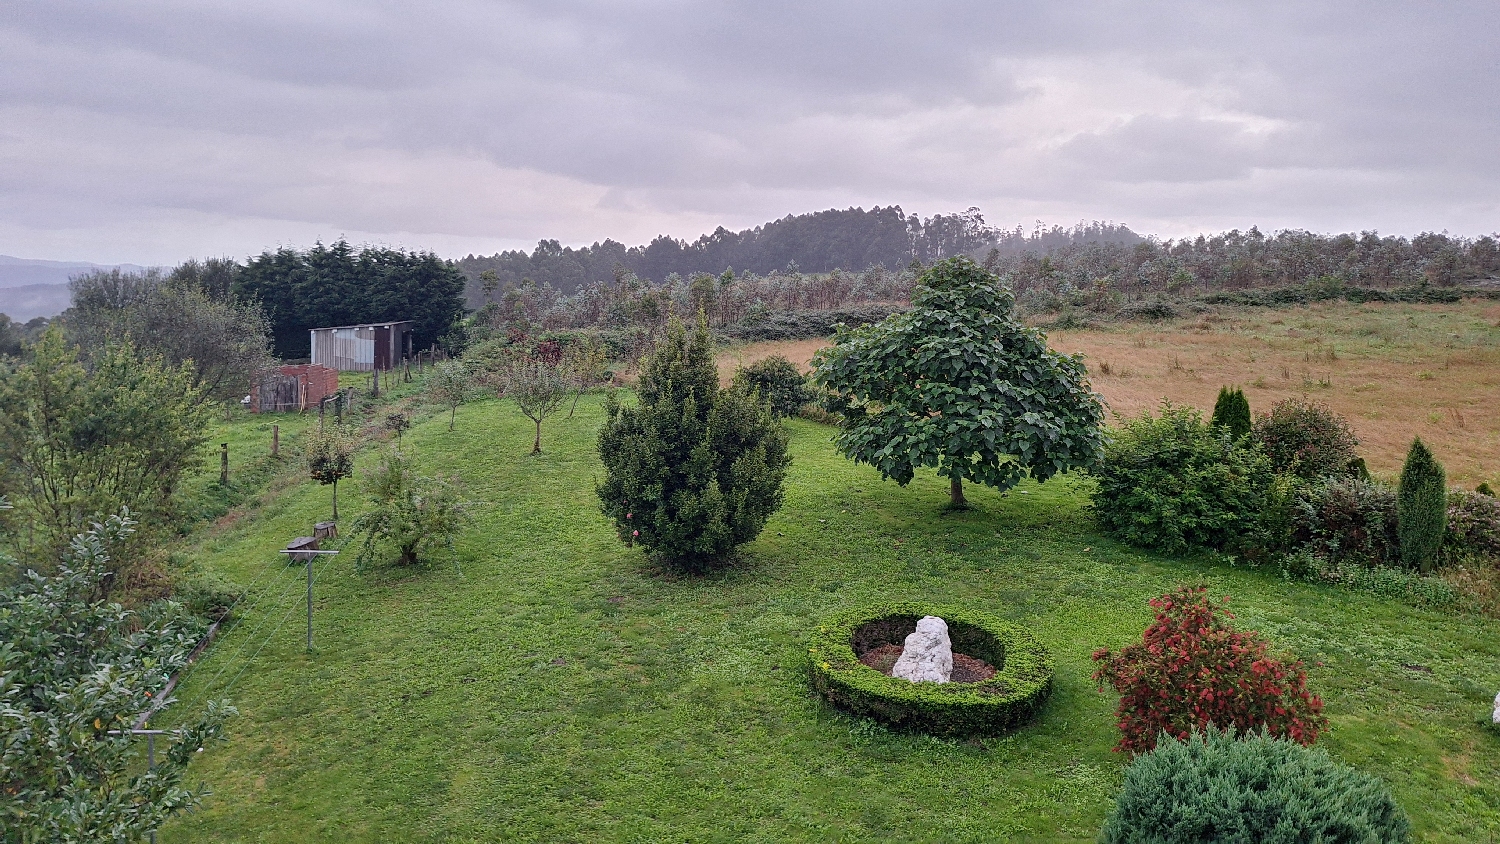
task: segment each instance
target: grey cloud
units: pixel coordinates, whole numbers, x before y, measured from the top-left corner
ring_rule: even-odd
[[[1500,171],[1493,154],[1500,118],[1493,106],[1500,10],[1493,2],[1405,3],[906,3],[478,2],[301,3],[17,3],[0,25],[0,253],[35,254],[27,245],[78,242],[79,252],[41,256],[163,262],[205,251],[251,252],[269,244],[232,239],[270,231],[295,242],[349,230],[487,247],[555,236],[571,242],[685,234],[834,205],[898,203],[931,213],[979,204],[993,221],[1106,218],[1173,233],[1211,221],[1316,227],[1495,229]],[[89,252],[111,242],[139,244],[143,254]]]

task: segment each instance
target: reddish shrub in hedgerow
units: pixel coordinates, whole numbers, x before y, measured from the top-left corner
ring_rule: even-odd
[[[1117,653],[1101,649],[1092,658],[1101,665],[1092,677],[1102,685],[1107,683],[1121,694],[1118,712],[1122,738],[1115,750],[1140,753],[1152,750],[1162,732],[1185,741],[1193,730],[1236,728],[1240,735],[1263,729],[1271,736],[1310,746],[1327,723],[1320,699],[1306,690],[1306,675],[1300,660],[1288,663],[1269,656],[1269,643],[1256,632],[1236,632],[1226,621],[1235,617],[1210,601],[1203,586],[1187,586],[1148,602],[1156,611],[1155,621],[1144,631],[1142,643],[1127,645]]]

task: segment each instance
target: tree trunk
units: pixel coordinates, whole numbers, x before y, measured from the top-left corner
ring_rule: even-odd
[[[575,397],[569,412],[568,418],[572,418],[582,392],[581,388],[575,391]]]
[[[337,479],[333,483],[333,499],[332,518],[335,522],[338,518],[337,501]]]
[[[455,404],[451,407],[450,420],[450,431],[454,430],[454,423],[456,420],[456,409],[457,405]]]
[[[957,476],[950,477],[950,505],[955,508],[962,508],[967,506],[967,502],[964,496],[962,485],[962,479]]]
[[[537,454],[541,452],[540,443],[541,422],[538,419],[535,423],[536,427],[535,439],[532,454]]]

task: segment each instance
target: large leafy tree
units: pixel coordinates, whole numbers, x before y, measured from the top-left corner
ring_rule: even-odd
[[[122,734],[161,694],[171,674],[184,666],[203,625],[170,602],[159,602],[138,613],[94,599],[110,567],[108,550],[129,532],[131,521],[118,515],[74,539],[63,563],[51,575],[20,569],[6,557],[0,563],[17,585],[0,592],[0,768],[0,838],[8,842],[59,842],[140,841],[171,817],[194,806],[205,792],[184,786],[186,768],[196,752],[220,734],[225,719],[234,713],[226,702],[213,702],[175,733],[158,737],[156,764],[149,771],[144,761],[145,740]]]
[[[31,560],[55,559],[70,538],[86,528],[94,514],[128,508],[149,524],[162,524],[170,514],[173,493],[183,473],[199,464],[211,410],[203,401],[190,363],[173,367],[157,357],[139,355],[129,343],[109,343],[93,351],[85,368],[78,349],[66,343],[60,330],[51,327],[37,344],[26,363],[0,378],[0,491],[9,495],[16,508],[13,515],[29,529],[15,534],[16,543]]]
[[[119,270],[97,271],[75,277],[70,284],[73,303],[63,320],[68,337],[89,353],[112,342],[128,340],[143,354],[158,355],[171,365],[190,364],[205,400],[235,400],[246,393],[259,375],[273,364],[269,349],[270,325],[258,304],[237,299],[225,289],[238,266],[231,262],[214,260],[207,263],[187,262],[167,277],[153,270],[142,273],[123,273]]]
[[[644,362],[639,382],[639,407],[622,407],[611,397],[606,400],[607,419],[599,438],[599,452],[607,474],[597,490],[605,513],[615,524],[618,536],[629,544],[639,544],[667,566],[699,572],[726,561],[734,548],[755,538],[782,501],[782,484],[789,461],[786,433],[760,398],[743,389],[720,390],[705,319],[701,316],[692,334],[674,316],[664,339]]]
[[[1103,409],[1098,396],[1091,391],[1081,359],[1049,350],[1042,331],[1024,326],[1012,313],[1013,297],[992,274],[964,256],[938,262],[922,274],[913,293],[913,309],[874,324],[837,333],[834,344],[814,358],[815,380],[833,393],[846,421],[837,439],[841,452],[905,486],[919,468],[935,467],[940,476],[949,478],[951,505],[965,506],[964,479],[1007,490],[1028,474],[1041,482],[1069,469],[1094,467],[1101,455]]]

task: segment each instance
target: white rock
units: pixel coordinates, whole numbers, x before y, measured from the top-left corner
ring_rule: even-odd
[[[928,682],[945,683],[950,681],[953,667],[953,657],[951,643],[946,622],[939,617],[927,616],[918,621],[915,632],[906,636],[903,652],[892,669],[892,676],[904,678],[912,682]]]
[[[1493,723],[1500,724],[1500,693],[1497,693],[1495,700],[1495,706],[1492,718]]]

